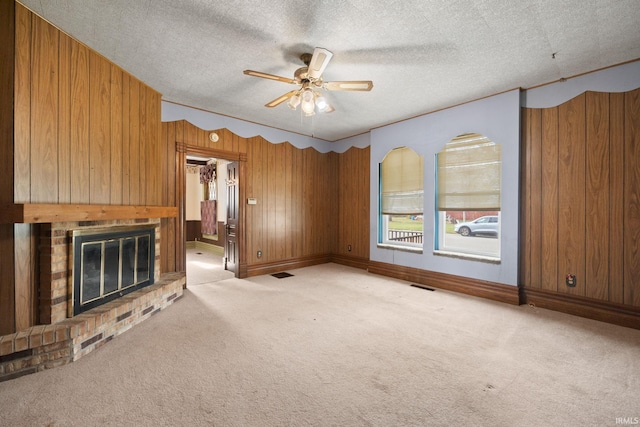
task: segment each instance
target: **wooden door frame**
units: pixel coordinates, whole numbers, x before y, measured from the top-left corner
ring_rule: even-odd
[[[186,159],[188,155],[203,157],[216,158],[232,161],[237,161],[239,165],[239,179],[238,224],[237,242],[239,246],[237,267],[235,277],[242,278],[247,277],[246,247],[245,228],[246,220],[243,200],[245,199],[247,157],[246,153],[241,153],[207,148],[176,142],[176,201],[178,205],[178,215],[176,227],[176,271],[186,272],[186,214],[185,210],[186,202]]]

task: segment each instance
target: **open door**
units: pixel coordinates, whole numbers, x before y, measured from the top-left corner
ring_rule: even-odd
[[[238,233],[239,199],[239,163],[236,161],[227,164],[227,177],[226,181],[227,189],[227,210],[225,230],[226,231],[225,250],[225,269],[233,272],[237,275],[238,251],[237,239]]]

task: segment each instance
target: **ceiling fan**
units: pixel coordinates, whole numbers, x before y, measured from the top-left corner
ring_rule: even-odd
[[[294,111],[299,104],[306,116],[314,116],[316,107],[319,111],[328,113],[335,110],[316,89],[317,88],[333,91],[339,90],[344,91],[370,91],[373,87],[372,81],[343,81],[325,82],[322,78],[322,74],[333,55],[329,50],[323,48],[315,47],[313,54],[305,53],[300,56],[305,66],[295,70],[293,78],[282,77],[262,72],[244,69],[244,74],[301,86],[299,88],[291,91],[265,104],[266,107],[274,107],[288,100],[288,106]]]

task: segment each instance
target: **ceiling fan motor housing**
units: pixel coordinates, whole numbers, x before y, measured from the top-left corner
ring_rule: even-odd
[[[299,84],[304,83],[302,82],[308,81],[308,67],[305,66],[297,69],[294,74],[294,80]]]

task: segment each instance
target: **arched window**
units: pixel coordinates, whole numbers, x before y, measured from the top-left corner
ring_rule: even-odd
[[[501,164],[501,146],[482,135],[473,133],[458,136],[447,143],[443,150],[437,154],[436,203],[438,213],[437,218],[437,234],[435,249],[445,251],[495,259],[500,259]]]
[[[422,248],[423,238],[423,222],[424,202],[423,191],[424,173],[423,158],[407,147],[398,147],[388,152],[380,166],[380,222],[378,244]]]

